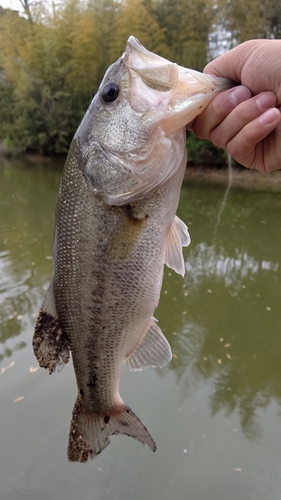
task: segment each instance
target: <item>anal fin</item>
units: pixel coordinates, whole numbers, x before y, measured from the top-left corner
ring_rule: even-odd
[[[131,371],[140,371],[144,368],[149,368],[162,367],[168,363],[172,359],[172,354],[170,346],[167,340],[153,318],[151,318],[151,322],[144,336],[141,341],[130,355],[126,358],[125,362]]]
[[[53,290],[53,283],[51,282],[36,321],[32,344],[34,352],[40,366],[49,370],[50,374],[56,371],[60,371],[69,359],[69,348],[68,343],[61,329],[56,308]]]
[[[172,269],[177,273],[184,276],[185,272],[185,268],[183,256],[182,251],[182,247],[190,245],[190,238],[187,226],[178,218],[180,217],[175,216],[172,221],[166,235],[164,255],[164,264],[165,264]]]

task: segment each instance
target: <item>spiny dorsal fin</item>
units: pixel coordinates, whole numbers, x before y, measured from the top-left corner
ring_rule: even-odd
[[[168,229],[166,236],[164,254],[164,264],[165,264],[172,269],[177,273],[183,275],[184,277],[185,271],[184,261],[182,251],[182,246],[188,246],[190,243],[190,238],[187,227],[176,215],[172,221],[170,226]]]
[[[154,318],[151,318],[151,322],[147,331],[141,341],[134,350],[128,357],[125,362],[131,371],[140,371],[144,368],[149,368],[162,367],[170,361],[172,357],[171,349],[169,344],[161,330],[155,322]]]

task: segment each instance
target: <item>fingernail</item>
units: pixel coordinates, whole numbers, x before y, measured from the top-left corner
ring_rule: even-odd
[[[232,103],[236,106],[242,102],[248,99],[252,96],[251,92],[247,87],[241,86],[237,86],[231,91],[229,96]]]
[[[266,92],[262,93],[256,97],[255,102],[256,100],[256,103],[261,110],[267,110],[270,108],[271,108],[276,105],[276,95],[272,92],[268,91],[270,92]]]
[[[273,122],[275,121],[278,116],[278,113],[280,116],[278,109],[273,107],[274,108],[269,109],[259,117],[260,122],[264,125],[269,125]]]

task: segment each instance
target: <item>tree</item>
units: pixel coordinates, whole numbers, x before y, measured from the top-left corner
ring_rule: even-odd
[[[249,39],[262,38],[279,38],[281,35],[281,6],[279,0],[249,0],[246,2],[243,0],[217,0],[217,22],[222,25],[228,35],[230,48]]]
[[[109,51],[111,60],[116,60],[124,51],[128,37],[132,34],[147,48],[152,51],[165,55],[169,52],[165,40],[165,29],[160,27],[152,12],[147,9],[141,0],[127,0],[121,5],[116,24],[114,33]]]
[[[222,45],[222,38],[228,48],[249,38],[259,37],[276,38],[281,36],[281,4],[279,0],[221,0],[63,0],[59,2],[44,2],[36,0],[19,0],[24,14],[0,7],[0,136],[7,137],[24,150],[39,151],[48,154],[66,152],[73,135],[109,65],[123,53],[129,35],[133,34],[149,49],[183,66],[202,70],[208,60]]]
[[[1,103],[2,129],[13,142],[24,150],[35,151],[45,154],[66,152],[74,130],[82,115],[78,101],[65,82],[68,72],[68,66],[62,64],[56,51],[57,47],[51,33],[47,29],[44,35],[35,32],[35,25],[32,25],[32,36],[26,36],[24,47],[17,46],[16,57],[7,58],[5,75],[8,75],[3,83],[2,93],[8,93],[9,99],[6,103],[6,109]]]
[[[170,50],[172,60],[183,66],[193,68],[198,70],[202,70],[207,61],[208,40],[212,25],[214,12],[212,0],[150,0],[155,13],[156,13],[159,24],[165,31],[166,42]]]

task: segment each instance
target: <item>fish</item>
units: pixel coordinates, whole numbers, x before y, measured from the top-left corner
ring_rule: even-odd
[[[190,244],[190,238],[187,227],[176,214],[186,163],[186,137],[185,128],[207,105],[214,96],[233,85],[230,81],[181,67],[147,50],[135,37],[130,36],[123,54],[107,71],[72,141],[61,180],[55,214],[53,276],[37,318],[33,338],[33,349],[40,366],[52,373],[61,369],[68,361],[71,352],[76,379],[78,395],[73,409],[68,446],[68,460],[78,462],[85,462],[96,457],[110,442],[109,436],[118,434],[130,436],[156,451],[156,445],[147,428],[120,396],[119,387],[122,367],[124,363],[133,371],[164,366],[172,359],[170,346],[153,315],[158,305],[162,283],[164,264],[183,277],[185,270],[182,247]]]

